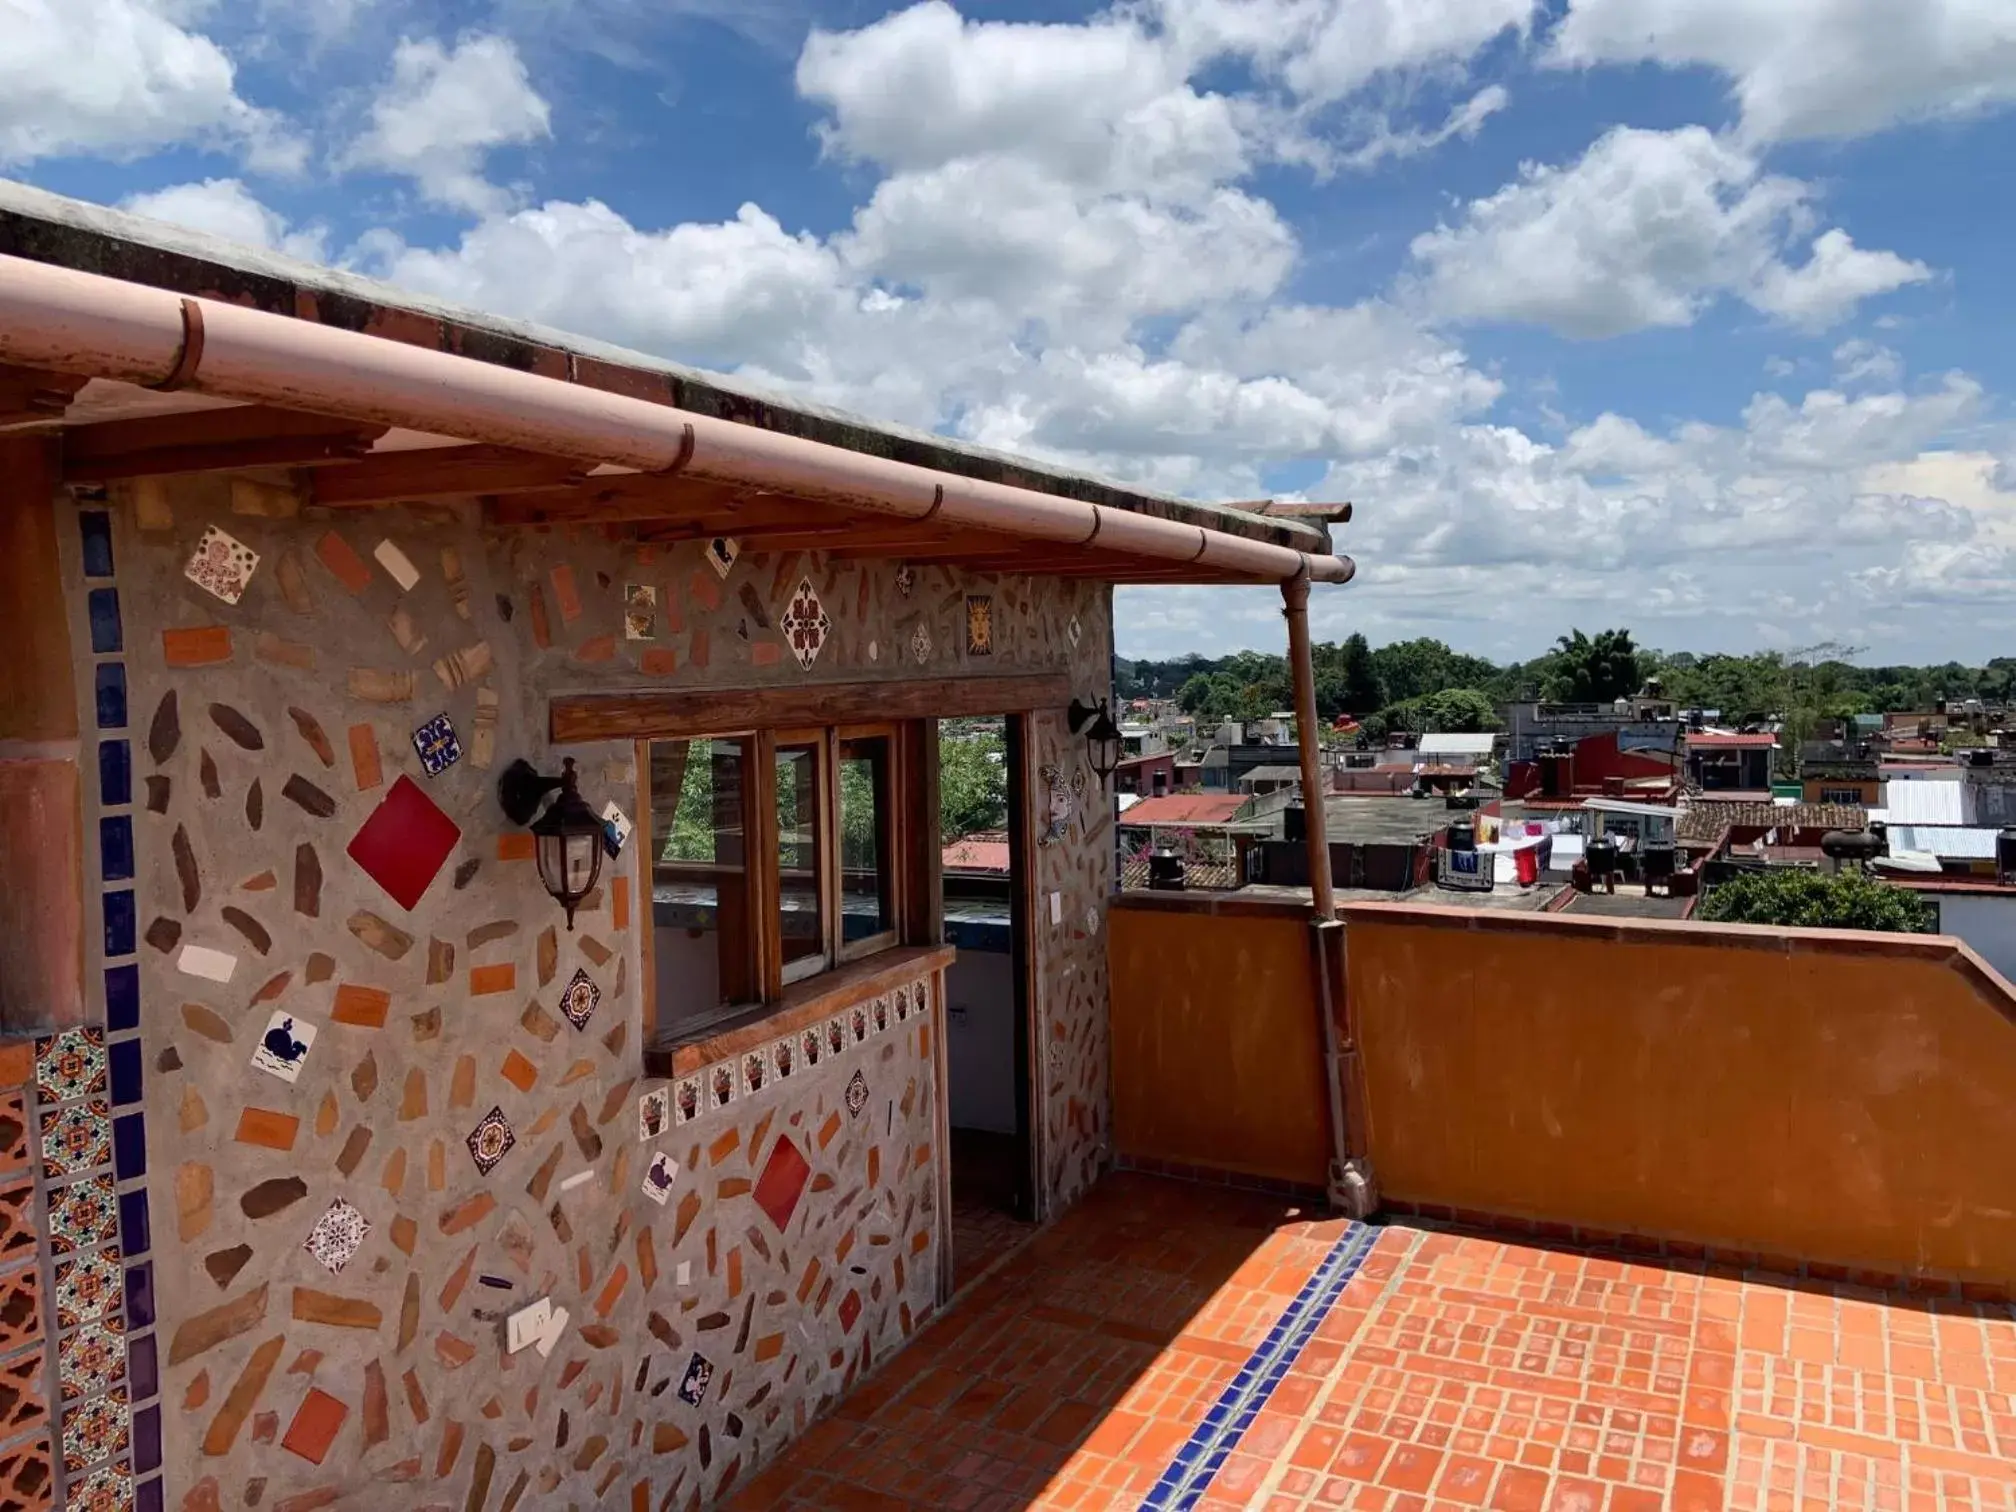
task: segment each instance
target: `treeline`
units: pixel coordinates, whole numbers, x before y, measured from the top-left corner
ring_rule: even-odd
[[[1979,699],[1995,704],[2016,698],[2016,658],[1998,657],[1983,665],[1861,666],[1850,660],[1854,648],[1824,645],[1790,657],[1774,651],[1745,655],[1670,653],[1639,647],[1627,629],[1569,632],[1542,657],[1504,665],[1456,651],[1437,639],[1421,638],[1372,648],[1361,634],[1313,648],[1318,711],[1327,722],[1349,713],[1378,735],[1389,729],[1423,731],[1495,729],[1497,705],[1519,701],[1604,702],[1639,692],[1655,678],[1664,697],[1682,707],[1716,709],[1727,723],[1783,719],[1796,739],[1820,719],[1928,708],[1937,700]],[[1285,658],[1249,651],[1216,660],[1193,656],[1164,661],[1118,659],[1115,685],[1121,698],[1175,698],[1186,711],[1208,721],[1257,719],[1293,705]]]

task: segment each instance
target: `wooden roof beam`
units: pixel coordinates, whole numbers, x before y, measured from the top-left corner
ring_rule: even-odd
[[[315,502],[336,507],[367,507],[408,501],[577,489],[588,481],[588,465],[579,461],[501,447],[473,445],[375,454],[351,467],[318,471],[312,481]]]
[[[59,421],[77,393],[89,381],[86,377],[0,363],[0,427]]]
[[[389,427],[260,406],[241,406],[70,427],[63,432],[65,482],[101,482],[148,475],[230,470],[269,466],[304,466],[361,460]]]

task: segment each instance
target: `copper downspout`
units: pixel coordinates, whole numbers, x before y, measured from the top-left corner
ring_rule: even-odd
[[[1281,583],[1296,720],[1308,867],[1314,913],[1310,943],[1325,1064],[1328,1133],[1331,1152],[1328,1186],[1331,1203],[1358,1217],[1369,1216],[1368,1205],[1353,1188],[1350,1141],[1342,1089],[1347,1064],[1340,1050],[1339,1012],[1342,996],[1342,925],[1337,919],[1327,828],[1326,788],[1320,753],[1312,651],[1307,612],[1309,582],[1305,576]]]
[[[946,473],[408,344],[12,257],[0,255],[0,361],[151,386],[169,384],[220,397],[417,430],[654,473],[666,470],[919,520],[924,518],[1058,544],[1084,546],[1205,567],[1262,580],[1346,583],[1356,569],[1346,557],[1310,553],[1144,514]]]

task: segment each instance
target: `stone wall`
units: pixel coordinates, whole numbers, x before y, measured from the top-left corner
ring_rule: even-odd
[[[650,922],[631,844],[568,932],[493,796],[496,773],[519,755],[550,771],[545,704],[557,692],[1063,670],[1088,694],[1109,683],[1111,597],[1103,588],[749,551],[720,570],[703,542],[651,548],[591,530],[485,532],[473,504],[319,516],[283,486],[191,477],[129,485],[76,511],[65,536],[74,642],[101,645],[115,612],[131,796],[104,788],[82,816],[109,879],[130,836],[132,882],[107,883],[93,921],[90,980],[136,982],[136,1005],[94,1003],[92,1018],[145,1117],[112,1175],[152,1224],[149,1366],[158,1352],[162,1478],[143,1485],[170,1506],[311,1509],[356,1494],[411,1507],[701,1507],[748,1474],[919,1326],[934,1302],[939,1245],[935,976],[878,984],[818,1063],[754,1084],[724,1060],[722,1102],[644,1139],[642,1101],[668,1088],[641,1077],[641,942]],[[1096,1175],[1107,1141],[1102,915],[1110,882],[1110,831],[1079,743],[1049,710],[1033,719],[1043,845],[1036,940],[1045,1197],[1069,1201]],[[573,747],[590,801],[637,809],[630,747]],[[542,1297],[567,1315],[542,1349],[505,1350],[505,1317]],[[106,1366],[78,1394],[124,1425],[140,1403]],[[105,696],[103,658],[78,657],[80,708]],[[130,1431],[100,1447],[130,1474]]]

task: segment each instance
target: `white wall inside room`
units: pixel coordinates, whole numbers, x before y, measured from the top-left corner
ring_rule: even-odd
[[[1017,1131],[1014,1076],[1015,1001],[1013,961],[1011,954],[961,949],[947,975],[947,1048],[949,1063],[949,1114],[952,1127],[1012,1135]]]

